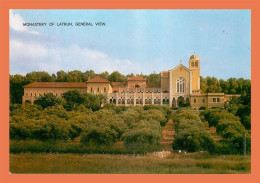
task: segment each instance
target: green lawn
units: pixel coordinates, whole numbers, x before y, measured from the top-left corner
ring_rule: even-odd
[[[158,157],[154,155],[119,155],[97,154],[62,154],[40,153],[26,153],[22,154],[10,154],[10,172],[13,173],[93,173],[98,174],[109,173],[126,174],[130,173],[139,174],[190,174],[219,174],[223,173],[227,174],[244,173],[251,173],[251,157],[249,156],[245,157],[238,155],[231,155],[221,156],[202,154],[186,154],[188,155],[172,154],[163,158]]]

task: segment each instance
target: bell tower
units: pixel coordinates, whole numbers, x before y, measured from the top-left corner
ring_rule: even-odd
[[[196,90],[197,91],[201,90],[200,89],[200,61],[198,56],[194,53],[190,58],[189,63],[189,68],[192,72],[192,91]]]

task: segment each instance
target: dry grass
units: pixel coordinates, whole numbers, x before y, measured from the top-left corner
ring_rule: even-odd
[[[243,156],[236,155],[228,156],[220,156],[202,155],[194,154],[186,155],[172,154],[165,158],[161,158],[150,155],[143,156],[139,155],[138,156],[132,155],[118,155],[96,154],[86,154],[82,155],[78,154],[60,154],[34,153],[36,154],[28,153],[23,154],[10,154],[10,172],[15,173],[87,173],[91,174],[93,173],[97,174],[112,173],[126,174],[130,173],[137,174],[173,174],[171,173],[180,174],[197,174],[226,173],[231,174],[240,173],[250,173],[251,169],[251,161],[250,156],[243,158]]]

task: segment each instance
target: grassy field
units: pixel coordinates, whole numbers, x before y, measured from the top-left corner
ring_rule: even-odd
[[[22,154],[10,154],[10,172],[13,173],[78,173],[101,174],[105,173],[128,174],[196,174],[222,174],[251,173],[251,159],[250,155],[245,158],[239,155],[232,155],[220,156],[204,154],[171,154],[168,156],[162,158],[154,154],[149,154],[144,156],[140,155],[119,155],[97,154],[62,154],[40,153],[26,153]]]

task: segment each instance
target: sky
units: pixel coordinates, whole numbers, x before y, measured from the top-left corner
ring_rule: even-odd
[[[238,78],[242,77],[247,79],[251,78],[251,10],[10,10],[9,28],[10,36],[10,74],[25,74],[32,71],[45,71],[51,74],[61,70],[67,71],[78,70],[84,71],[93,69],[97,74],[106,71],[110,73],[116,70],[124,74],[128,74],[132,73],[137,74],[147,74],[170,70],[177,66],[181,59],[183,64],[188,67],[189,57],[194,53],[199,56],[200,62],[201,76],[205,77],[210,76],[225,79],[232,77]],[[46,23],[46,26],[24,26],[23,23]],[[94,26],[76,26],[76,22],[90,22]],[[57,26],[62,22],[70,22],[74,26]],[[104,22],[106,26],[96,26],[95,22]],[[51,27],[50,23],[55,23]]]

